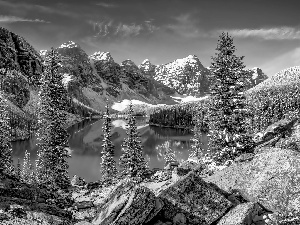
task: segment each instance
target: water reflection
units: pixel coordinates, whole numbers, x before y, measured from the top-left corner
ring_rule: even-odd
[[[75,125],[68,129],[69,136],[69,150],[73,158],[68,159],[69,165],[69,172],[70,176],[76,175],[83,177],[88,181],[94,181],[100,178],[99,173],[99,166],[101,159],[101,155],[103,134],[102,130],[103,120],[88,120]],[[175,158],[179,161],[186,160],[188,157],[190,147],[192,143],[192,134],[187,131],[183,130],[167,128],[154,127],[147,124],[147,118],[137,118],[138,131],[141,138],[142,145],[144,146],[144,155],[148,162],[150,168],[163,168],[165,163],[164,159],[164,155],[169,148],[174,152]],[[126,135],[126,120],[122,119],[115,119],[112,123],[112,138],[115,148],[115,159],[117,162],[121,154],[121,145]],[[30,152],[32,161],[36,159],[37,146],[36,143],[36,136],[27,141],[23,141],[13,142],[13,157],[15,165],[19,157],[22,163],[24,155],[26,149]]]

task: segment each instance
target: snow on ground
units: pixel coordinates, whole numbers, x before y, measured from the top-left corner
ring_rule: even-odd
[[[129,106],[130,102],[130,100],[126,99],[125,99],[121,102],[117,102],[112,105],[112,109],[119,111],[123,111]],[[132,104],[135,105],[140,105],[142,104],[147,106],[152,107],[164,106],[166,104],[160,104],[154,105],[147,103],[144,102],[139,100],[132,100]]]
[[[202,100],[208,98],[208,96],[203,96],[205,97],[197,98],[192,96],[180,95],[182,96],[178,95],[180,96],[176,95],[178,96],[171,96],[171,98],[176,99],[175,101],[179,102],[177,103],[182,103],[196,101]]]
[[[66,73],[62,75],[64,76],[63,77],[62,82],[65,87],[67,87],[69,82],[72,80],[72,76]]]

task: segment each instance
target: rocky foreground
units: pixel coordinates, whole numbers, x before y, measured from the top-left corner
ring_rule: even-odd
[[[149,171],[148,177],[142,182],[138,183],[130,179],[121,179],[111,184],[98,182],[86,183],[81,179],[73,179],[72,186],[68,190],[58,191],[54,193],[42,188],[38,189],[30,185],[23,184],[9,177],[0,179],[0,224],[44,224],[109,225],[113,224],[178,225],[192,224],[215,225],[250,225],[273,224],[300,224],[300,166],[299,137],[300,125],[298,119],[285,119],[270,126],[263,132],[258,133],[254,137],[257,146],[254,153],[246,154],[239,157],[229,166],[213,173],[203,166],[191,160],[178,164],[172,162],[163,170]]]

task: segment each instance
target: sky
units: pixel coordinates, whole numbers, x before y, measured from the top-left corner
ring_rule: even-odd
[[[164,64],[179,58],[183,58],[189,55],[197,55],[202,64],[206,67],[210,66],[212,61],[211,57],[215,55],[219,36],[223,31],[229,33],[233,38],[237,56],[245,56],[243,61],[246,68],[259,67],[269,76],[289,67],[300,66],[300,0],[164,0],[0,0],[0,25],[19,35],[23,36],[36,50],[48,49],[59,46],[64,42],[73,41],[80,45],[85,52],[90,55],[97,51],[110,52],[115,61],[119,63],[127,59],[132,59],[138,66],[144,59],[148,59],[154,64]]]

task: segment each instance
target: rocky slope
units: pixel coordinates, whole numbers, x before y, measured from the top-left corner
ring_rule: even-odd
[[[298,84],[300,81],[300,67],[298,66],[294,66],[296,67],[291,67],[280,71],[274,75],[265,80],[256,86],[250,89],[248,92],[258,91],[258,90],[267,88],[272,87],[284,86],[285,85]]]

